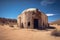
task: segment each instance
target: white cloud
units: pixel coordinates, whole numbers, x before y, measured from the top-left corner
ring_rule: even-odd
[[[54,16],[56,14],[45,14],[48,16]]]
[[[56,0],[42,0],[40,3],[41,5],[46,6],[52,4],[54,4]]]

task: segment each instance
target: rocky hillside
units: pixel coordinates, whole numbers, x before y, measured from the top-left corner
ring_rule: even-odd
[[[17,20],[15,19],[4,18],[0,18],[0,24],[17,24]]]
[[[56,20],[56,21],[49,23],[52,24],[56,24],[60,25],[60,20]]]

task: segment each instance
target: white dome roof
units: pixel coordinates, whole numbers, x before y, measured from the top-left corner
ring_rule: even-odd
[[[37,9],[35,8],[30,8],[25,11],[33,11]]]
[[[38,9],[36,8],[30,8],[25,10],[21,13],[23,13],[29,11],[36,11]]]

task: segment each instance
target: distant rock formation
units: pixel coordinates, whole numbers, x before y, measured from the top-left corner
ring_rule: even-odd
[[[0,18],[0,24],[10,24],[14,25],[12,24],[17,24],[17,20],[16,19],[12,19],[4,18]]]
[[[53,22],[49,23],[52,25],[56,24],[59,25],[60,25],[60,19],[58,20],[57,20]]]

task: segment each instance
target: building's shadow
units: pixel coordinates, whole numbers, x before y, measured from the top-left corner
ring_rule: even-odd
[[[56,29],[56,27],[52,26],[48,26],[47,29]]]
[[[50,26],[46,27],[41,27],[37,29],[36,27],[37,30],[42,30],[53,29],[57,29],[53,26]]]

